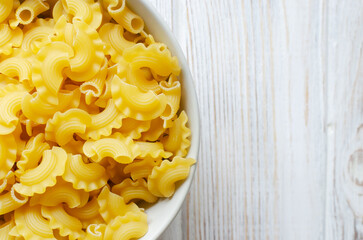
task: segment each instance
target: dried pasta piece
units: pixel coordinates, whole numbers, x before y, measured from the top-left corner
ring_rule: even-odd
[[[0,215],[6,214],[11,212],[27,203],[28,199],[28,197],[27,196],[23,196],[14,191],[14,188],[10,188],[12,189],[8,192],[0,196]]]
[[[132,162],[137,155],[139,155],[139,150],[138,146],[134,144],[133,140],[130,138],[125,138],[121,133],[115,133],[109,137],[100,139],[95,141],[91,140],[86,141],[83,147],[84,154],[95,162],[100,162],[103,158],[107,157],[111,157],[113,159],[117,162],[122,163],[128,163]]]
[[[102,240],[104,239],[104,235],[106,228],[107,225],[105,224],[91,224],[87,227],[86,232],[86,239],[89,240]]]
[[[113,78],[118,72],[119,65],[117,64],[114,65],[108,68],[107,72],[107,76],[105,82],[105,84],[103,92],[100,96],[95,102],[96,105],[100,107],[105,108],[109,101],[111,97],[112,99],[111,89],[111,85]]]
[[[16,128],[18,124],[19,120],[18,114],[21,109],[21,102],[23,98],[27,92],[25,88],[24,88],[22,84],[9,84],[4,87],[0,89],[0,109],[3,109],[0,113],[0,135],[4,135],[12,133]]]
[[[127,203],[134,200],[138,200],[140,199],[150,203],[152,203],[156,202],[158,198],[149,192],[147,182],[143,179],[139,179],[135,181],[132,181],[132,180],[128,178],[123,181],[119,184],[113,186],[112,188],[112,192],[117,194],[123,197],[123,198],[126,204]]]
[[[146,234],[148,230],[147,217],[145,213],[141,212],[130,212],[123,216],[118,216],[107,225],[105,233],[105,239],[114,240],[129,240],[133,239],[140,238]]]
[[[14,2],[13,1],[5,0],[0,0],[0,23],[4,22],[8,17],[12,11],[13,10],[13,6]]]
[[[42,133],[41,133],[31,138],[27,143],[25,149],[21,153],[21,157],[19,161],[17,163],[17,169],[15,173],[19,178],[26,170],[34,168],[37,166],[41,158],[43,153],[45,150],[49,150],[50,148],[49,144],[45,142],[44,134]]]
[[[164,158],[168,158],[172,156],[172,153],[168,152],[165,151],[164,148],[163,144],[159,142],[146,142],[136,141],[138,142],[134,142],[139,146],[140,150],[140,153],[137,158],[144,158],[147,156],[149,156],[153,158],[160,158],[158,157]]]
[[[33,82],[37,90],[39,97],[43,99],[44,101],[49,103],[55,105],[59,104],[58,94],[62,84],[64,80],[63,73],[64,69],[70,65],[69,60],[74,54],[73,49],[67,44],[63,42],[51,42],[42,47],[37,54],[36,61],[33,66],[33,72],[32,76]],[[50,68],[53,71],[49,71]]]
[[[17,230],[21,236],[28,240],[56,240],[53,234],[53,232],[49,224],[49,221],[44,218],[41,213],[41,206],[39,205],[31,207],[27,204],[14,211],[14,218]]]
[[[21,29],[19,28],[11,29],[8,24],[0,24],[0,55],[2,54],[7,55],[11,55],[13,52],[13,47],[20,47],[22,43],[23,37],[23,33]]]
[[[50,41],[50,37],[54,32],[54,20],[52,19],[43,19],[39,18],[34,22],[27,25],[23,28],[24,34],[24,38],[21,47],[22,50],[27,51],[32,51],[33,53],[37,53],[40,47],[48,41]]]
[[[17,78],[22,83],[30,88],[31,88],[32,84],[31,79],[31,64],[26,58],[18,56],[14,57],[8,58],[0,62],[0,73],[12,78]]]
[[[142,133],[142,135],[140,139],[144,141],[149,141],[153,142],[158,140],[166,130],[163,126],[164,122],[161,118],[157,118],[150,121],[150,128],[146,131]]]
[[[39,14],[48,10],[50,5],[46,2],[42,0],[25,0],[17,9],[15,13],[15,16],[18,23],[25,25],[30,24]]]
[[[69,15],[73,16],[73,21],[76,20],[82,21],[94,29],[97,29],[100,25],[102,21],[102,18],[101,7],[98,1],[94,2],[93,0],[85,0],[81,1],[77,0],[61,0],[62,5],[65,10]]]
[[[88,164],[84,162],[81,155],[76,155],[68,154],[68,159],[66,165],[65,171],[62,177],[66,181],[72,183],[75,189],[82,189],[88,192],[101,188],[107,184],[108,177],[104,168],[104,167],[97,163],[88,163]]]
[[[65,145],[61,147],[68,153],[75,154],[83,154],[83,149],[84,141],[80,141],[73,139],[72,139]]]
[[[82,224],[80,220],[70,215],[64,210],[63,205],[56,205],[58,206],[50,207],[42,206],[41,210],[43,217],[49,220],[50,227],[53,229],[58,229],[59,231],[60,236],[65,237],[69,237],[70,240],[74,240],[85,237],[85,233],[82,230]]]
[[[15,225],[14,220],[10,220],[0,225],[0,239],[5,240],[15,240],[15,238],[8,233],[15,227]]]
[[[112,97],[117,107],[126,117],[130,117],[142,121],[151,120],[160,116],[164,112],[166,105],[166,98],[164,94],[156,95],[153,91],[149,91],[146,93],[142,92],[135,86],[131,85],[121,80],[117,75],[113,78],[111,92],[112,90]]]
[[[134,139],[138,139],[140,138],[142,133],[147,131],[150,129],[151,125],[150,126],[151,122],[149,121],[141,121],[130,118],[124,118],[122,121],[122,125],[120,129],[116,130],[116,131],[121,133],[125,136],[129,136],[133,138]]]
[[[11,189],[13,185],[15,182],[15,176],[13,171],[11,169],[1,181],[0,179],[0,193],[3,193],[5,191],[11,191]]]
[[[60,176],[64,173],[67,157],[67,153],[61,148],[57,147],[53,147],[52,150],[48,150],[44,151],[42,160],[39,166],[35,168],[27,170],[25,173],[20,176],[19,180],[20,182],[14,185],[15,190],[21,194],[27,196],[33,196],[35,193],[40,194],[44,193],[47,187],[55,186],[56,182],[56,177]]]
[[[34,206],[39,204],[43,206],[53,207],[64,203],[71,208],[82,207],[86,205],[88,201],[89,197],[89,193],[81,190],[77,190],[73,188],[72,184],[64,181],[58,178],[56,185],[52,187],[47,188],[43,194],[36,194],[30,198],[29,205]]]
[[[93,115],[91,115],[92,122],[87,128],[85,133],[83,134],[79,134],[79,136],[86,140],[91,139],[95,140],[99,139],[103,136],[110,136],[112,132],[112,129],[116,129],[121,127],[123,120],[123,116],[116,107],[112,99],[110,99],[106,107],[101,113]]]
[[[190,129],[186,126],[188,119],[187,114],[183,111],[182,111],[177,119],[173,121],[173,125],[169,130],[169,135],[163,139],[162,140],[163,145],[164,143],[165,150],[172,152],[174,156],[178,156],[185,157],[187,153],[187,149],[189,148],[190,144],[190,140],[188,139],[191,133]]]
[[[158,197],[169,197],[173,195],[175,191],[175,182],[186,179],[188,177],[191,165],[195,164],[195,160],[191,158],[185,158],[179,157],[174,157],[172,161],[164,160],[160,166],[154,167],[151,174],[148,178],[148,188],[150,192],[154,195]]]
[[[152,171],[155,166],[159,166],[161,164],[162,160],[161,158],[157,159],[156,159],[149,157],[147,157],[141,160],[136,160],[132,163],[128,164],[124,169],[124,173],[127,174],[131,173],[131,177],[134,181],[135,180],[143,178],[147,178],[152,172]]]
[[[169,79],[169,81],[164,81],[160,82],[160,86],[167,99],[167,105],[164,113],[159,117],[164,120],[164,124],[163,127],[166,128],[170,128],[172,125],[172,121],[171,121],[176,115],[180,107],[181,91],[181,87],[180,82],[176,80],[176,76],[172,75]]]
[[[82,207],[72,208],[66,206],[65,209],[67,213],[74,217],[75,217],[81,221],[83,225],[83,228],[87,228],[88,225],[93,224],[102,224],[105,222],[104,221],[100,214],[99,210],[100,208],[96,197],[93,197],[87,204]]]
[[[16,160],[17,152],[17,144],[13,135],[0,135],[0,179],[4,179],[6,177],[13,166]]]
[[[147,47],[142,44],[137,44],[125,50],[123,54],[125,61],[129,62],[132,69],[149,68],[153,72],[158,75],[163,76],[168,76],[171,74],[178,76],[180,73],[180,68],[176,57],[172,57],[170,51],[164,47],[160,49],[160,45],[156,44],[152,44]]]
[[[139,208],[136,204],[132,202],[128,204],[125,203],[124,199],[120,196],[111,192],[107,186],[105,186],[102,190],[97,199],[99,207],[100,207],[99,211],[102,217],[105,221],[106,223],[110,223],[112,220],[118,216],[123,216],[129,212],[133,212],[138,213],[142,211]]]
[[[63,113],[58,112],[54,115],[52,119],[48,120],[45,130],[45,138],[50,141],[57,142],[60,146],[64,146],[73,139],[73,135],[79,133],[81,134],[85,133],[87,125],[90,125],[92,120],[90,116],[87,112],[80,109],[73,108],[75,109],[70,109]]]
[[[61,91],[58,95],[58,100],[59,104],[57,105],[51,104],[43,100],[36,92],[31,95],[27,93],[24,97],[22,101],[22,111],[25,116],[36,123],[41,124],[46,124],[48,120],[53,117],[56,112],[64,112],[71,108],[75,108],[79,106],[81,93],[80,93],[79,89],[76,89],[72,91]]]
[[[156,94],[160,94],[162,90],[161,91],[161,86],[159,86],[158,81],[155,80],[149,68],[133,69],[129,68],[127,74],[127,82],[138,87],[141,91],[145,92],[152,91]]]

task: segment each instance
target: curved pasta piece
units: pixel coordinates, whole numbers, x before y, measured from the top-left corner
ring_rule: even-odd
[[[142,133],[149,130],[151,125],[149,124],[152,122],[148,121],[141,121],[130,118],[125,118],[122,120],[122,124],[121,128],[117,130],[117,131],[121,133],[125,136],[129,136],[133,138],[134,139],[138,139],[140,138]]]
[[[15,13],[15,16],[18,22],[19,23],[25,25],[30,24],[39,14],[48,10],[50,5],[46,2],[42,0],[25,0],[17,9]]]
[[[49,41],[50,36],[54,33],[54,20],[52,19],[46,19],[38,18],[35,23],[31,23],[25,26],[23,30],[24,32],[24,38],[21,47],[24,51],[32,51],[33,53],[37,53],[39,49],[40,46],[47,41]]]
[[[136,239],[140,238],[146,234],[148,230],[147,217],[146,213],[140,212],[136,213],[134,212],[130,212],[123,216],[118,216],[107,225],[105,233],[105,239],[114,240],[127,240]]]
[[[58,205],[54,207],[50,207],[42,206],[41,210],[43,217],[44,217],[49,220],[49,224],[52,229],[58,229],[59,231],[60,236],[66,237],[68,236],[70,240],[74,240],[85,237],[85,233],[82,230],[82,225],[81,221],[74,217],[70,215],[64,210],[63,205]]]
[[[5,224],[0,225],[0,239],[5,240],[14,240],[15,238],[8,233],[15,227],[15,224],[13,220],[11,220],[4,223]]]
[[[74,55],[73,50],[69,45],[63,42],[51,42],[40,49],[36,57],[37,60],[33,66],[33,70],[32,79],[35,86],[38,92],[40,98],[44,99],[44,101],[49,103],[55,105],[59,104],[58,94],[62,84],[64,80],[63,73],[64,69],[69,66],[69,59]],[[49,71],[50,68],[53,71]]]
[[[5,177],[1,180],[0,181],[0,193],[1,193],[5,191],[10,191],[12,187],[12,186],[15,182],[15,176],[12,170],[10,171],[9,171]]]
[[[170,128],[172,125],[172,121],[171,121],[176,115],[180,107],[181,91],[181,86],[179,81],[176,81],[176,76],[172,75],[169,80],[170,82],[163,81],[159,83],[162,90],[162,91],[165,95],[167,100],[167,105],[164,113],[159,117],[164,120],[164,128]]]
[[[187,114],[183,111],[182,111],[177,119],[173,121],[173,125],[169,130],[169,134],[166,138],[162,139],[162,143],[164,144],[165,150],[172,152],[174,156],[178,156],[185,157],[187,153],[187,149],[189,148],[190,144],[190,140],[188,139],[191,133],[190,129],[186,126],[188,119]]]
[[[13,52],[13,47],[20,47],[22,43],[23,37],[23,33],[21,29],[19,28],[11,29],[8,24],[0,24],[0,55],[2,54],[7,55],[11,55]]]
[[[57,142],[60,146],[64,146],[73,139],[73,135],[77,133],[85,133],[87,126],[91,124],[92,120],[90,116],[87,112],[80,109],[73,108],[75,109],[70,109],[63,113],[58,112],[54,115],[52,119],[48,120],[45,130],[45,138],[50,141]]]
[[[0,23],[1,23],[6,20],[12,11],[13,9],[13,1],[5,0],[0,0]]]
[[[147,157],[141,160],[136,160],[132,163],[128,164],[124,169],[124,173],[127,174],[131,173],[131,178],[134,180],[143,179],[141,178],[146,178],[151,174],[153,169],[155,166],[159,166],[161,164],[162,160],[161,158],[157,159],[151,158],[152,157]]]
[[[60,176],[64,173],[67,157],[67,153],[61,148],[57,147],[53,147],[52,150],[48,150],[44,151],[42,161],[40,165],[35,168],[28,170],[20,176],[20,183],[15,183],[14,187],[16,191],[23,195],[29,196],[33,196],[35,193],[39,194],[44,193],[47,187],[55,186],[56,182],[56,177]]]
[[[158,199],[158,198],[149,192],[147,182],[143,179],[139,179],[135,181],[132,181],[132,180],[128,178],[123,181],[119,184],[113,186],[112,188],[112,192],[117,194],[123,197],[123,198],[126,204],[127,203],[133,200],[137,200],[140,199],[150,203],[155,203]]]
[[[185,159],[178,156],[173,158],[171,162],[167,160],[162,161],[161,165],[154,167],[151,174],[148,178],[148,188],[150,192],[154,195],[158,197],[169,197],[173,195],[175,191],[175,182],[186,179],[188,176],[191,165],[195,164],[195,160],[191,158],[187,158]]]
[[[104,221],[100,214],[99,210],[100,208],[96,197],[93,197],[85,206],[81,207],[74,208],[64,207],[67,212],[67,213],[74,217],[75,217],[81,221],[83,225],[83,228],[87,228],[88,225],[93,224],[102,224],[105,222]]]
[[[27,204],[20,208],[15,210],[14,214],[14,218],[17,230],[21,236],[28,240],[56,240],[54,236],[51,228],[49,225],[49,221],[44,218],[41,213],[41,205],[31,207]]]
[[[44,194],[36,194],[30,198],[29,205],[32,206],[39,204],[43,206],[53,207],[64,203],[71,208],[82,207],[86,205],[88,201],[89,197],[89,193],[81,190],[77,190],[73,188],[72,184],[58,179],[58,180],[55,186],[47,188]]]
[[[102,240],[104,239],[104,235],[106,228],[106,224],[91,224],[87,227],[86,232],[86,239],[89,240]]]
[[[74,81],[78,82],[82,82],[91,80],[99,71],[104,61],[105,57],[103,51],[103,43],[98,34],[96,30],[93,29],[85,23],[80,21],[75,21],[73,25],[75,29],[76,34],[73,40],[74,57],[69,58],[70,68],[65,69],[65,73],[68,77]]]
[[[136,34],[136,33],[140,33],[144,28],[144,22],[142,18],[131,11],[126,5],[126,4],[125,0],[104,0],[103,5],[107,10],[110,15],[117,23],[121,25],[125,28],[130,32]]]
[[[108,178],[105,171],[104,167],[97,163],[90,163],[86,164],[83,160],[81,155],[76,155],[68,154],[68,159],[66,165],[65,171],[62,177],[66,181],[72,183],[75,189],[82,189],[88,192],[101,188],[107,184]]]
[[[11,212],[27,203],[28,199],[28,197],[27,196],[23,196],[14,191],[14,188],[10,188],[12,189],[8,192],[0,196],[0,215],[6,214]]]
[[[132,69],[140,69],[144,67],[149,68],[156,74],[162,76],[168,76],[171,74],[178,76],[180,73],[180,69],[178,61],[176,57],[172,57],[170,51],[164,47],[160,50],[160,45],[156,44],[152,44],[147,47],[142,44],[137,44],[125,50],[123,54],[125,61],[129,62]]]
[[[129,163],[133,161],[135,157],[139,154],[139,149],[137,145],[135,145],[132,139],[123,137],[123,135],[119,133],[116,133],[107,138],[100,139],[95,141],[91,140],[86,141],[83,147],[84,154],[95,162],[100,162],[103,158],[107,157],[111,157],[113,159],[117,162],[122,163]]]
[[[13,166],[16,160],[17,152],[17,144],[13,135],[0,135],[0,179],[4,179],[6,177]]]
[[[93,115],[91,115],[92,123],[87,128],[85,134],[79,134],[79,136],[86,140],[91,139],[95,140],[99,139],[103,136],[110,136],[112,132],[112,129],[116,129],[121,127],[123,120],[123,116],[116,107],[112,99],[110,99],[106,107],[101,113]]]
[[[106,168],[106,171],[109,177],[110,177],[110,181],[114,184],[118,184],[122,182],[125,179],[130,177],[130,174],[125,174],[124,172],[124,168],[129,164],[122,164],[118,163],[111,159],[110,161],[109,159],[109,164]]]
[[[138,87],[138,89],[144,92],[152,91],[156,94],[160,94],[161,92],[161,88],[158,83],[154,78],[151,72],[148,68],[137,69],[133,69],[129,68],[128,70],[127,77],[127,82],[133,85]]]
[[[150,91],[146,93],[142,92],[135,86],[129,84],[123,81],[117,76],[113,77],[111,92],[112,90],[112,97],[117,107],[125,116],[133,118],[142,121],[151,120],[160,116],[164,112],[166,105],[166,98],[164,94],[156,95],[154,92]]]
[[[1,62],[0,63],[0,74],[3,74],[9,77],[15,78],[15,77],[19,79],[20,82],[26,84],[30,86],[32,85],[31,80],[31,64],[26,58],[20,57],[12,57],[6,59]]]
[[[138,142],[134,142],[139,146],[140,150],[140,153],[137,158],[144,158],[147,156],[149,156],[153,158],[160,158],[158,157],[164,158],[168,158],[172,156],[173,154],[169,152],[164,151],[164,147],[162,143],[158,142],[144,142],[136,141]]]
[[[85,0],[81,1],[77,0],[61,0],[60,2],[62,3],[63,7],[69,15],[72,15],[74,20],[79,20],[84,22],[88,25],[94,29],[97,29],[100,25],[102,21],[102,17],[101,8],[99,2],[95,2],[92,0]]]
[[[74,139],[73,139],[67,144],[61,147],[68,153],[75,154],[83,154],[83,147],[84,141],[78,141]]]
[[[104,90],[100,97],[95,101],[95,104],[100,107],[104,108],[107,106],[108,102],[112,97],[111,90],[111,85],[113,78],[118,72],[118,64],[116,64],[108,68],[107,77],[106,77]]]
[[[46,124],[49,119],[57,112],[63,112],[71,108],[75,108],[79,106],[81,94],[79,90],[80,89],[76,89],[72,91],[61,91],[58,95],[58,100],[59,104],[57,105],[51,104],[43,100],[36,92],[31,95],[27,93],[24,97],[22,101],[22,111],[25,116],[36,123],[41,124]]]
[[[20,84],[9,84],[4,87],[0,89],[0,109],[3,109],[0,113],[0,135],[4,135],[12,133],[16,128],[18,124],[19,120],[18,113],[21,109],[21,102],[23,98],[27,92],[25,88]]]
[[[120,196],[111,192],[107,186],[105,186],[102,190],[97,199],[99,207],[100,207],[99,211],[102,217],[105,221],[106,223],[110,223],[112,220],[118,216],[123,216],[129,212],[139,213],[141,211],[138,206],[134,203],[132,203],[126,204],[123,198]]]
[[[44,134],[42,133],[41,133],[31,138],[27,143],[25,147],[24,151],[22,151],[20,160],[17,163],[17,168],[16,173],[19,178],[26,170],[34,168],[37,166],[41,158],[43,153],[45,150],[49,150],[50,148],[49,144],[45,142]]]
[[[163,126],[164,125],[164,121],[160,118],[156,118],[156,119],[151,120],[150,127],[147,131],[142,133],[141,140],[145,141],[149,141],[153,142],[158,140],[166,130]]]

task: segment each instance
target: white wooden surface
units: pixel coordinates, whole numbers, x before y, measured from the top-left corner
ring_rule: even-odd
[[[194,78],[199,101],[202,120],[202,138],[198,169],[193,186],[181,212],[160,239],[207,239],[363,239],[363,23],[363,0],[166,0],[150,0],[175,33],[188,59]]]

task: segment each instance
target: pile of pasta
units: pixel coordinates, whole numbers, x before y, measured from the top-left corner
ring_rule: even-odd
[[[0,0],[0,239],[113,239],[118,240],[140,238],[148,231],[147,215],[140,206],[146,203],[155,203],[159,198],[172,196],[175,191],[175,183],[186,178],[195,160],[187,157],[191,133],[187,126],[188,116],[180,108],[181,84],[177,77],[181,71],[176,58],[172,56],[166,45],[155,41],[153,37],[145,32],[143,19],[128,8],[124,0],[105,0],[101,1],[87,0],[30,0],[20,1]]]

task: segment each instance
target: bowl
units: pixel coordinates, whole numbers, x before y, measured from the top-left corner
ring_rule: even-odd
[[[191,157],[197,159],[199,147],[200,133],[199,113],[196,93],[191,74],[187,63],[183,53],[176,39],[173,35],[170,28],[166,24],[159,15],[154,7],[149,4],[146,0],[133,0],[127,2],[129,8],[139,15],[144,19],[146,31],[154,36],[155,40],[165,43],[168,47],[173,55],[177,57],[182,70],[179,78],[182,85],[182,98],[181,109],[185,110],[189,118],[189,122],[188,123],[191,130],[191,145],[187,157]],[[187,179],[177,185],[178,187],[174,195],[170,198],[160,199],[157,203],[146,209],[146,211],[148,218],[149,229],[146,235],[140,239],[145,240],[155,240],[162,234],[178,213],[182,205],[191,185],[196,169],[196,165],[193,165],[190,170],[190,173]]]

